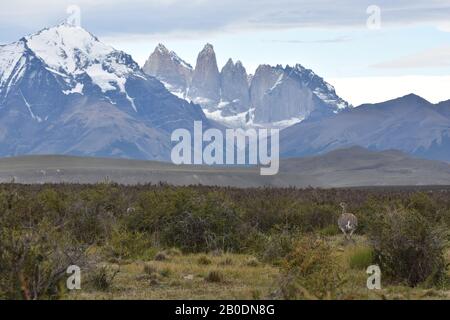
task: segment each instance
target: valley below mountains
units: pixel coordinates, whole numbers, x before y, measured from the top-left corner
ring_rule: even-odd
[[[113,182],[130,185],[150,183],[154,184],[165,183],[182,186],[192,185],[228,186],[241,188],[256,187],[317,187],[328,188],[332,187],[399,186],[411,186],[450,185],[450,164],[444,162],[416,159],[397,151],[374,152],[363,148],[354,147],[347,149],[336,150],[320,156],[288,159],[282,160],[280,172],[274,176],[261,176],[258,167],[239,167],[184,165],[178,166],[163,162],[97,158],[88,158],[61,156],[31,156],[0,159],[0,182],[5,183],[12,182],[30,184],[55,183],[84,183]]]

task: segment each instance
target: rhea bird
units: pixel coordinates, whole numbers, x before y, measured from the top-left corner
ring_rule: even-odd
[[[358,220],[356,216],[354,214],[347,212],[347,207],[346,203],[342,202],[340,205],[342,208],[342,213],[338,220],[338,224],[339,228],[343,233],[345,237],[347,240],[351,240],[353,234],[357,228],[358,224]]]

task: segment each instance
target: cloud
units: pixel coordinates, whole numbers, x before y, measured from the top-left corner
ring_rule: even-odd
[[[438,29],[439,30],[445,32],[450,32],[450,22],[441,22],[443,23],[438,23],[437,27]]]
[[[320,28],[329,27],[358,27],[365,28],[368,16],[366,12],[367,7],[373,4],[374,0],[342,0],[337,3],[333,0],[224,0],[220,1],[214,0],[43,0],[37,1],[25,0],[2,2],[0,13],[0,32],[7,34],[25,30],[32,31],[59,21],[65,17],[65,7],[74,3],[82,8],[82,20],[87,28],[100,35],[127,34],[172,34],[177,32],[234,31],[260,29],[310,27]],[[377,5],[381,8],[382,26],[423,23],[428,23],[438,26],[447,23],[450,12],[450,0],[377,0]]]
[[[342,36],[340,37],[333,38],[327,39],[307,40],[271,40],[268,42],[281,43],[302,44],[321,44],[336,43],[340,43],[347,42],[351,40],[351,38],[346,36]]]
[[[446,46],[442,47],[436,48],[431,49],[415,54],[384,62],[376,64],[370,67],[376,68],[385,69],[400,69],[423,68],[435,68],[450,67],[450,46]]]
[[[448,89],[450,86],[450,76],[421,76],[410,75],[406,76],[370,77],[331,78],[326,80],[334,86],[338,95],[350,102],[356,107],[364,103],[376,103],[400,97],[411,93],[415,93],[433,103],[437,103],[449,99]]]

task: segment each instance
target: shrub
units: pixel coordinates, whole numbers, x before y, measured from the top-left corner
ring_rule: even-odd
[[[110,257],[121,259],[127,259],[136,258],[142,256],[151,246],[151,244],[145,233],[143,233],[130,231],[123,227],[119,226],[113,230],[112,234],[105,248],[106,254]]]
[[[161,236],[161,242],[166,246],[179,248],[185,252],[208,252],[216,249],[220,249],[224,251],[235,250],[239,248],[239,243],[236,238],[239,224],[239,220],[233,204],[225,198],[223,194],[216,192],[210,192],[206,194],[198,194],[192,191],[188,192],[184,191],[175,195],[173,212],[161,218],[158,223]]]
[[[438,222],[443,218],[439,211],[435,202],[425,193],[420,192],[414,194],[410,197],[408,205],[408,209],[417,211],[420,215],[433,222]]]
[[[0,220],[0,297],[11,299],[23,299],[27,300],[46,299],[52,299],[60,297],[65,287],[66,273],[68,267],[72,265],[83,267],[86,262],[83,247],[78,245],[76,241],[62,231],[60,227],[48,222],[45,219],[32,227],[22,227],[16,226],[12,229],[1,225],[6,222]]]
[[[288,231],[284,230],[285,231],[277,232],[269,236],[265,240],[265,246],[263,247],[263,251],[257,254],[259,259],[264,262],[271,263],[276,265],[280,263],[286,256],[288,254],[293,250],[295,242],[295,236]]]
[[[225,258],[224,260],[220,261],[219,265],[222,266],[229,266],[233,265],[233,259],[229,257]]]
[[[339,211],[334,206],[328,205],[317,205],[312,203],[302,208],[300,216],[297,223],[301,223],[299,225],[302,231],[308,232],[312,232],[318,230],[322,230],[331,226],[337,225],[337,220]]]
[[[364,271],[368,267],[373,264],[374,258],[374,254],[372,249],[371,248],[363,247],[358,247],[350,252],[350,256],[348,258],[348,263],[350,268],[353,269],[364,269]]]
[[[149,275],[151,275],[158,272],[158,271],[157,267],[151,264],[147,263],[146,263],[143,268],[144,272],[145,273]]]
[[[152,247],[144,250],[144,251],[140,256],[139,254],[139,258],[143,260],[143,261],[147,261],[154,260],[155,257],[158,252],[156,248]]]
[[[168,257],[166,253],[164,252],[160,252],[156,254],[154,258],[155,261],[164,261],[168,259]]]
[[[224,282],[224,276],[222,272],[218,271],[210,271],[206,277],[205,279],[207,282],[216,283],[220,283]]]
[[[212,262],[208,257],[203,255],[203,256],[200,257],[197,261],[198,264],[201,265],[210,265]]]
[[[165,268],[160,271],[160,275],[164,277],[168,277],[173,273],[172,269],[168,268]]]
[[[437,283],[445,276],[446,270],[446,266],[444,256],[444,250],[446,246],[446,233],[441,226],[429,220],[416,210],[409,210],[402,208],[395,210],[389,210],[383,214],[380,214],[374,217],[369,229],[369,235],[374,251],[374,259],[376,263],[380,265],[382,272],[393,281],[398,282],[404,282],[411,286],[415,286],[427,280],[430,283]]]
[[[251,293],[251,295],[253,300],[260,300],[262,299],[262,295],[260,290],[254,289],[256,290],[252,290]]]
[[[88,281],[95,290],[104,291],[108,291],[112,285],[114,280],[120,271],[120,268],[114,268],[107,266],[102,266],[96,269],[89,275]]]
[[[341,234],[341,232],[338,227],[337,224],[333,224],[328,226],[320,230],[320,234],[323,236],[333,236]]]
[[[237,240],[240,245],[238,251],[251,254],[261,254],[265,249],[268,235],[260,231],[255,227],[252,227],[248,225],[241,225],[238,231],[239,238]]]
[[[339,294],[340,287],[344,282],[341,278],[340,268],[336,261],[331,248],[322,240],[312,237],[305,237],[295,243],[294,248],[284,261],[282,268],[282,276],[280,282],[279,292],[284,299],[315,299],[336,298]]]

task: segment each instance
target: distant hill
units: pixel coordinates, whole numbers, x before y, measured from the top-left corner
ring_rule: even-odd
[[[260,176],[258,167],[218,167],[196,166],[177,166],[163,162],[59,156],[31,156],[0,159],[0,182],[37,183],[51,182],[92,183],[107,181],[112,181],[124,184],[155,183],[165,182],[176,185],[189,185],[196,184],[241,187],[254,187],[267,186],[286,187],[290,186],[305,187],[311,186],[318,187],[386,186],[450,185],[450,163],[412,158],[398,150],[375,152],[359,147],[331,151],[324,155],[312,157],[286,159],[281,162],[280,174],[273,176]]]
[[[359,146],[378,151],[396,149],[417,157],[436,160],[450,161],[450,102],[444,102],[435,105],[416,95],[411,94],[400,98],[376,104],[369,104],[346,110],[334,116],[318,120],[308,120],[290,127],[282,131],[280,135],[280,148],[282,157],[301,157],[322,154],[334,150],[355,146]]]

